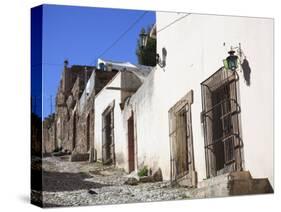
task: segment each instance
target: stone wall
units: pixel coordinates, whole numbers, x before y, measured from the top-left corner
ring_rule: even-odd
[[[94,143],[94,117],[95,95],[104,88],[105,85],[115,76],[118,71],[116,70],[108,71],[96,70],[95,67],[74,65],[70,67],[65,66],[56,97],[56,108],[55,115],[44,120],[43,137],[44,141],[43,150],[44,153],[50,153],[55,150],[71,152],[72,154],[71,160],[81,160],[90,159],[90,161],[95,161],[96,159]]]
[[[95,116],[94,112],[95,112],[94,108],[95,104],[95,97],[97,90],[101,90],[104,85],[116,74],[114,72],[110,73],[106,72],[96,71],[95,76],[93,75],[89,80],[87,84],[87,89],[83,93],[76,106],[77,110],[76,129],[71,129],[76,131],[75,148],[73,149],[72,156],[72,161],[77,160],[88,159],[92,162],[96,160],[95,152],[96,152],[94,145],[94,120]],[[87,157],[84,155],[87,154]]]
[[[73,125],[75,125],[77,117],[74,119],[75,108],[85,88],[86,83],[89,79],[95,67],[89,66],[82,66],[74,65],[70,67],[65,67],[63,72],[62,77],[56,98],[56,115],[57,137],[57,143],[58,147],[64,150],[71,151],[75,148],[73,146],[75,139],[73,133]]]
[[[55,114],[52,114],[46,118],[43,123],[43,144],[42,146],[43,154],[46,154],[54,152],[57,148],[56,139],[56,129],[55,118]]]
[[[36,115],[37,114],[31,113],[31,151],[32,155],[41,156],[42,152],[42,123],[41,118]]]

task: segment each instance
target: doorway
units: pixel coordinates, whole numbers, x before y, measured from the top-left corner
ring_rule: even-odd
[[[197,183],[197,174],[195,170],[194,154],[193,147],[192,121],[191,114],[191,106],[193,102],[193,90],[191,90],[172,107],[169,111],[169,128],[171,159],[171,181],[174,185],[174,183],[189,187],[195,187]]]
[[[128,130],[128,167],[129,173],[135,170],[135,147],[134,130],[134,116],[132,111],[132,114],[128,120],[127,122]]]
[[[86,126],[86,143],[87,145],[86,147],[87,153],[90,149],[90,138],[91,140],[90,133],[90,113],[87,117]]]
[[[76,131],[77,129],[76,126],[77,128],[76,123],[76,112],[75,110],[73,117],[73,127],[72,142],[72,151],[75,149],[76,145]]]
[[[111,165],[115,164],[115,156],[114,137],[114,107],[110,106],[108,106],[106,110],[103,112],[102,117],[102,161],[104,165]]]

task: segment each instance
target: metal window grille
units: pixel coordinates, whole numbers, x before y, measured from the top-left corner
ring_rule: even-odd
[[[221,171],[223,173],[231,170],[242,170],[242,162],[241,155],[242,141],[240,133],[239,114],[241,110],[238,102],[237,89],[237,85],[239,78],[235,71],[226,70],[222,68],[215,73],[201,84],[202,98],[202,107],[201,120],[203,124],[205,143],[205,150],[207,177],[218,175]]]

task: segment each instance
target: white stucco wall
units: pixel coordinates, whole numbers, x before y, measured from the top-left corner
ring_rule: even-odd
[[[200,120],[200,112],[202,111],[200,83],[223,66],[222,60],[226,58],[231,45],[236,47],[240,43],[249,63],[251,70],[251,85],[247,86],[244,81],[243,74],[239,72],[240,79],[239,83],[241,110],[242,137],[244,142],[245,169],[250,171],[254,178],[267,177],[273,185],[273,19],[268,19],[192,14],[157,33],[157,52],[161,54],[163,46],[167,51],[167,66],[163,69],[159,67],[150,73],[145,82],[131,99],[132,104],[136,110],[138,164],[143,164],[153,167],[161,167],[165,180],[170,178],[170,156],[168,111],[179,99],[193,88],[194,94],[194,102],[192,106],[192,117],[195,158],[195,166],[199,182],[206,177],[203,131]],[[186,14],[176,13],[157,12],[156,18],[158,31],[167,26],[173,21]]]
[[[124,162],[127,161],[127,145],[125,137],[125,130],[123,127],[123,119],[122,112],[119,105],[121,99],[121,95],[119,90],[109,90],[105,88],[110,87],[121,87],[121,72],[119,72],[100,92],[96,97],[95,102],[95,147],[97,151],[97,159],[100,160],[102,159],[102,114],[107,107],[115,100],[114,113],[114,140],[115,144],[116,166],[122,168],[127,169],[127,163]]]

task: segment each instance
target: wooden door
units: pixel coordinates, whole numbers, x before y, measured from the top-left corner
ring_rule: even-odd
[[[87,144],[87,148],[86,146],[88,152],[90,149],[90,138],[91,140],[90,135],[90,115],[88,115],[87,118],[86,126],[87,130],[86,128],[87,133],[86,131],[87,135],[86,133]]]
[[[135,150],[134,133],[134,120],[133,113],[130,118],[129,118],[127,122],[128,128],[128,158],[129,172],[131,172],[135,170]]]
[[[114,135],[114,107],[110,106],[104,111],[105,112],[101,115],[103,116],[102,121],[102,160],[105,165],[108,165],[115,164],[115,154]]]
[[[181,185],[187,186],[189,187],[196,186],[197,182],[197,175],[195,169],[194,157],[193,152],[193,141],[192,128],[191,109],[191,105],[193,102],[193,91],[191,90],[181,99],[169,110],[169,127],[171,158],[171,181],[176,182]]]

